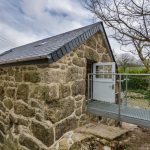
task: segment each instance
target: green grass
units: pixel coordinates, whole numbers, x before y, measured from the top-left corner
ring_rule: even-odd
[[[150,100],[150,91],[146,90],[136,89],[138,90],[129,90],[129,92],[133,92],[138,94],[139,93],[143,95],[145,100],[146,98],[149,102]],[[138,98],[142,98],[140,97],[135,97]],[[131,95],[131,97],[132,97],[132,96]]]
[[[133,107],[137,106],[142,108],[149,109],[150,109],[149,101],[150,101],[149,93],[147,91],[141,90],[129,90],[128,93],[128,98],[127,96],[128,100],[128,104]]]

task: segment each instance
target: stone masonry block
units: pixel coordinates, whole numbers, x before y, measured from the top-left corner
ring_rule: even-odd
[[[21,99],[25,101],[27,101],[29,93],[29,85],[25,84],[21,84],[18,86],[17,93],[17,99]]]
[[[13,104],[13,103],[11,99],[4,99],[3,104],[4,102],[5,107],[10,110],[11,108],[12,110]]]
[[[45,146],[40,143],[36,138],[28,134],[24,133],[22,133],[19,138],[19,143],[22,145],[26,147],[30,150],[45,150],[44,146],[45,148]]]
[[[70,118],[66,119],[58,124],[55,129],[56,134],[55,137],[56,135],[56,140],[58,140],[61,136],[67,132],[76,128],[78,124],[78,120],[74,117],[72,118]]]
[[[32,121],[31,125],[31,129],[33,133],[34,136],[47,146],[48,146],[48,147],[52,145],[54,141],[54,135],[53,128],[48,126],[48,125],[42,123],[37,121]]]
[[[97,52],[87,47],[85,49],[85,58],[92,61],[97,62],[100,60],[99,55]]]
[[[24,75],[24,80],[25,82],[29,82],[36,83],[41,81],[40,73],[36,72],[25,72]]]
[[[60,98],[64,98],[68,96],[70,96],[71,90],[70,89],[70,85],[68,84],[69,85],[61,84],[60,83],[59,90]]]
[[[50,98],[49,93],[49,86],[40,86],[35,89],[35,93],[34,93],[37,97],[38,98],[43,101],[49,101]]]
[[[72,96],[83,95],[85,95],[85,80],[78,80],[80,81],[76,81],[72,84],[71,88],[72,92]]]
[[[52,121],[50,122],[55,123],[71,115],[74,111],[74,99],[70,97],[67,98],[59,100],[54,104],[56,105],[50,103],[49,106],[50,104],[50,108],[46,109],[45,112],[45,117],[46,119]]]
[[[22,80],[22,72],[20,72],[16,71],[15,74],[15,81],[17,82],[21,82]]]
[[[18,115],[22,115],[26,117],[34,117],[35,113],[35,110],[31,108],[25,103],[21,101],[16,101],[14,104],[14,112]]]
[[[65,76],[66,76],[65,72],[60,69],[61,70],[55,70],[51,69],[50,71],[44,72],[44,82],[47,83],[64,83],[65,81]]]
[[[0,130],[0,143],[2,143],[3,145],[4,141],[4,135]]]
[[[6,111],[6,109],[3,103],[0,101],[0,110],[4,112]]]
[[[66,82],[73,81],[78,79],[78,67],[69,67],[67,71],[66,80]]]
[[[1,102],[4,98],[4,87],[2,86],[0,86],[0,100]]]
[[[11,88],[9,88],[6,90],[6,94],[8,98],[13,98],[14,100],[15,96],[15,89]]]
[[[85,67],[86,66],[85,61],[83,58],[75,57],[74,57],[72,61],[74,65],[81,67]]]

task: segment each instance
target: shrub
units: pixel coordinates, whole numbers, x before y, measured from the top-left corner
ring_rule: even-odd
[[[125,72],[123,67],[119,66],[121,67],[118,67],[118,72],[121,73],[128,73],[137,74],[144,73],[148,73],[147,69],[143,67],[129,67],[125,70],[127,71]]]
[[[118,67],[118,72],[120,73],[124,73],[124,71],[123,67]]]
[[[150,82],[148,78],[145,76],[128,76],[128,89],[131,90],[147,90],[149,86],[149,82]],[[122,84],[123,89],[125,89],[126,84],[126,80],[124,80]]]
[[[147,73],[148,72],[146,68],[141,68],[143,67],[139,68],[141,67],[138,67],[134,68],[128,68],[127,72],[129,73],[138,74]]]

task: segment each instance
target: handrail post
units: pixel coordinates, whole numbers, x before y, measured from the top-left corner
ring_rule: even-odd
[[[90,100],[92,100],[92,89],[93,91],[92,86],[92,76],[94,75],[91,75],[90,78]]]
[[[118,105],[119,106],[118,111],[118,119],[120,125],[120,120],[121,120],[120,116],[121,112],[121,74],[119,74],[119,92]]]
[[[128,92],[128,75],[126,75],[126,86],[125,99],[125,106],[127,106],[127,102],[128,98],[127,100]]]

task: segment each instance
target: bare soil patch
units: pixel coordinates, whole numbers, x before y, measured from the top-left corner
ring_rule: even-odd
[[[118,150],[150,150],[150,129],[142,129],[138,128],[134,130],[135,131],[130,132],[128,137],[129,137],[125,142],[124,140],[123,146],[120,146]]]

